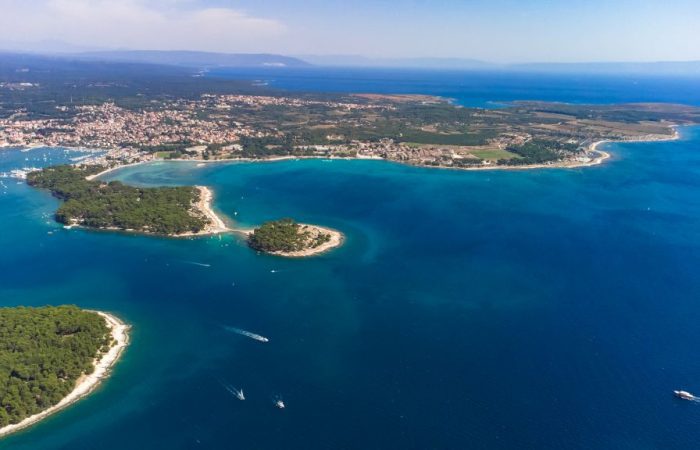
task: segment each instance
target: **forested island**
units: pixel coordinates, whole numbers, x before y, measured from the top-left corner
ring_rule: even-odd
[[[110,315],[99,312],[82,310],[75,306],[47,306],[36,308],[19,307],[11,308],[0,308],[0,436],[10,433],[33,423],[90,392],[118,357],[126,343],[126,326]]]
[[[28,185],[49,190],[53,195],[64,201],[55,214],[56,221],[69,226],[79,225],[91,228],[133,231],[163,235],[177,236],[202,234],[216,231],[220,228],[212,218],[208,203],[212,194],[205,188],[191,187],[163,187],[145,188],[129,186],[117,181],[105,182],[88,178],[105,168],[96,166],[83,167],[65,165],[47,168],[27,174]]]
[[[318,254],[339,246],[342,242],[342,235],[337,231],[313,225],[301,224],[289,218],[266,222],[248,234],[248,243],[250,247],[258,251],[280,256],[295,257],[304,257]]]

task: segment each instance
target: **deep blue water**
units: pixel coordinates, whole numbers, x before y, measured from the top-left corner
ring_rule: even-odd
[[[658,76],[627,74],[613,75],[507,72],[407,70],[401,69],[313,68],[303,69],[215,69],[208,76],[250,80],[256,80],[256,84],[267,84],[270,88],[306,92],[318,92],[420,94],[435,95],[453,99],[460,105],[487,108],[501,107],[504,102],[520,100],[538,100],[577,103],[590,103],[661,102],[700,105],[700,79],[696,76]]]
[[[49,219],[59,202],[14,180],[0,178],[0,302],[4,305],[75,304],[114,312],[133,325],[132,344],[110,378],[93,395],[32,428],[0,441],[0,449],[377,449],[696,449],[700,440],[700,404],[674,399],[674,388],[700,393],[700,127],[682,128],[682,141],[607,146],[615,157],[605,165],[586,169],[476,172],[424,169],[377,161],[298,161],[228,164],[161,163],[126,169],[110,177],[141,185],[206,184],[215,189],[217,210],[246,226],[285,216],[338,228],[348,236],[344,247],[315,259],[289,260],[256,254],[235,236],[178,240],[61,228]],[[0,170],[61,162],[76,154],[40,148],[29,152],[0,150]],[[223,326],[239,327],[270,337],[266,345],[226,331]],[[247,400],[240,403],[221,386],[222,381],[245,389]],[[272,406],[277,394],[288,404],[283,412]]]

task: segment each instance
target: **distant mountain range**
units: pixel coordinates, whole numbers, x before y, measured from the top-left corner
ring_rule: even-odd
[[[540,73],[607,74],[634,74],[685,75],[700,76],[700,61],[660,62],[603,62],[581,63],[539,63],[499,64],[474,59],[429,57],[421,58],[375,58],[353,55],[305,55],[294,57],[275,54],[244,54],[189,51],[127,50],[88,50],[58,42],[49,42],[34,46],[22,45],[26,50],[14,49],[13,53],[22,53],[36,55],[47,55],[58,58],[89,61],[132,63],[143,63],[184,67],[198,69],[221,68],[310,68],[315,67],[398,68],[445,70],[527,72]],[[0,44],[0,50],[13,50],[11,46]],[[40,52],[39,47],[47,49]]]
[[[274,67],[285,68],[334,67],[400,68],[446,70],[536,72],[559,73],[598,74],[626,73],[635,74],[681,74],[700,75],[700,61],[670,62],[604,62],[582,63],[544,63],[500,64],[472,59],[451,58],[371,58],[360,56],[306,56],[292,57],[273,54],[232,54],[186,51],[102,51],[98,52],[85,52],[74,54],[75,58],[116,62],[147,63],[202,68],[229,67],[254,68]]]
[[[245,54],[192,51],[131,50],[118,50],[97,48],[84,45],[76,45],[57,40],[46,40],[35,42],[14,41],[6,42],[0,42],[0,53],[37,55],[55,57],[66,59],[107,62],[141,63],[178,66],[199,69],[221,67],[248,67],[252,68],[277,67],[308,67],[310,64],[297,58],[274,54]]]
[[[70,56],[80,59],[114,62],[144,63],[202,68],[227,67],[309,67],[309,63],[296,58],[273,54],[235,54],[191,51],[145,51],[102,51],[77,53]]]

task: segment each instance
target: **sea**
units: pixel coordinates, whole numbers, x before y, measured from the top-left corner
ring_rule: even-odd
[[[605,145],[613,157],[603,165],[588,168],[477,172],[421,168],[380,161],[294,160],[275,162],[198,164],[183,162],[160,162],[111,172],[106,179],[142,186],[201,184],[214,189],[216,211],[243,227],[286,216],[343,231],[345,246],[312,259],[286,259],[255,253],[238,235],[176,239],[62,228],[52,216],[60,202],[16,179],[0,178],[0,305],[72,304],[112,312],[131,324],[131,343],[110,377],[90,396],[34,426],[0,441],[0,449],[254,449],[258,450],[395,449],[694,449],[700,448],[700,403],[674,398],[674,389],[700,393],[700,127],[681,127],[679,141]],[[298,74],[257,76],[277,89],[394,92],[444,94],[467,106],[523,99],[578,102],[665,101],[700,104],[700,80],[601,78],[563,75],[558,80],[484,79],[482,74],[410,72],[390,83],[388,71],[343,78],[336,70],[303,81]],[[41,148],[0,150],[0,171],[68,162],[82,154],[69,149]],[[266,337],[268,343],[249,338],[240,329]],[[245,401],[238,400],[227,387],[244,390]]]

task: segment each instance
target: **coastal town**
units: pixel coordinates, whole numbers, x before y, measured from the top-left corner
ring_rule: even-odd
[[[421,96],[340,95],[333,99],[263,95],[205,94],[193,99],[153,100],[146,106],[128,108],[113,101],[86,105],[56,105],[49,117],[35,117],[20,109],[0,120],[0,146],[11,147],[51,146],[103,150],[80,163],[111,167],[160,159],[174,159],[203,161],[300,157],[384,159],[416,165],[473,169],[590,165],[606,157],[594,144],[600,141],[631,141],[672,139],[676,135],[672,125],[697,121],[700,115],[696,108],[672,109],[663,105],[621,105],[617,108],[562,105],[536,102],[512,104],[509,108],[494,110],[458,107],[441,98]]]

